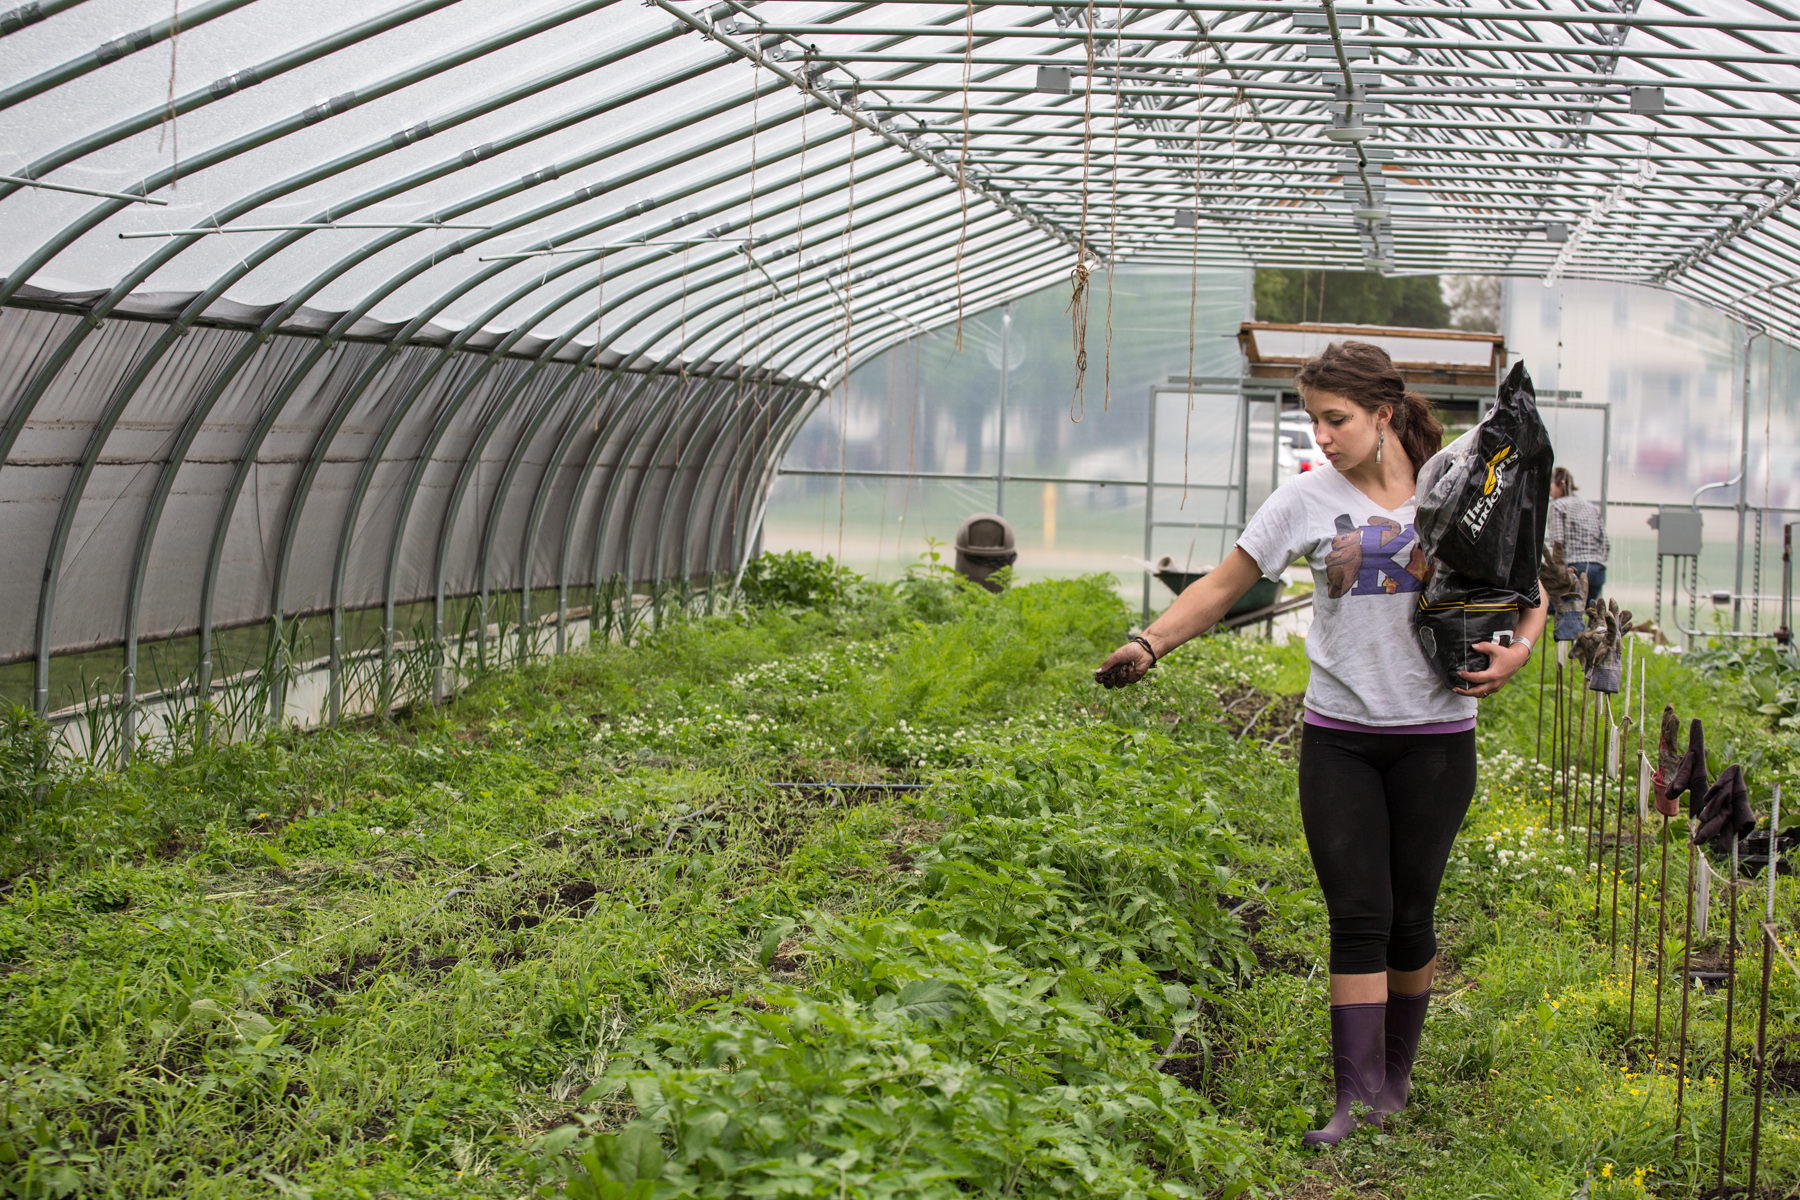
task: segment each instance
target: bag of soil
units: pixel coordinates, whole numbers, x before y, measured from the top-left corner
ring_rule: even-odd
[[[1522,362],[1515,365],[1498,391],[1495,405],[1481,423],[1429,460],[1419,471],[1415,525],[1423,551],[1473,585],[1510,590],[1537,599],[1537,573],[1542,556],[1553,454],[1548,434],[1537,412],[1533,387]]]
[[[1489,656],[1472,649],[1478,643],[1501,644],[1501,635],[1510,635],[1519,618],[1521,605],[1535,605],[1537,599],[1506,588],[1496,588],[1468,579],[1440,564],[1423,592],[1412,622],[1419,642],[1446,685],[1454,689],[1471,686],[1458,671],[1481,672],[1489,668]]]

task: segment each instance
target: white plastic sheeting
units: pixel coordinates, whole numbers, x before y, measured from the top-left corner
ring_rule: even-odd
[[[1800,190],[1800,24],[1779,3],[1558,0],[1300,5],[1283,0],[923,3],[406,0],[339,6],[284,0],[33,0],[0,15],[0,593],[15,617],[0,632],[0,660],[37,659],[66,650],[115,644],[263,618],[627,575],[640,581],[730,567],[749,544],[770,464],[803,409],[876,350],[1067,275],[1077,256],[1190,268],[1253,263],[1649,281],[1743,313],[1791,341],[1800,317],[1800,238],[1789,203]]]

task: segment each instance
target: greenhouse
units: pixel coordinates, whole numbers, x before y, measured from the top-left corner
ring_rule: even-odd
[[[1766,0],[1147,0],[910,2],[31,0],[0,21],[0,1010],[0,1190],[9,1195],[521,1196],[1800,1196],[1800,901],[1785,854],[1800,847],[1800,664],[1792,646],[1791,524],[1800,522],[1800,12]],[[1255,601],[1122,693],[1096,687],[1094,669],[1238,546],[1250,517],[1315,460],[1294,372],[1343,338],[1378,343],[1455,434],[1484,422],[1520,362],[1561,466],[1598,505],[1625,687],[1563,644],[1481,708],[1479,789],[1443,877],[1440,962],[1413,1107],[1317,1156],[1298,1140],[1332,1101],[1324,1044],[1327,926],[1295,800],[1313,576],[1295,566]],[[1709,728],[1700,782],[1740,769],[1757,832],[1696,844],[1700,816],[1649,806],[1662,705]]]

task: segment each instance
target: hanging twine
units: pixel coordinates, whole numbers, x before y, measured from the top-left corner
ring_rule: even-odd
[[[1103,412],[1110,410],[1110,366],[1113,335],[1113,284],[1117,255],[1117,219],[1119,198],[1120,142],[1122,115],[1120,82],[1122,71],[1122,40],[1125,20],[1122,0],[1117,0],[1113,39],[1114,62],[1113,87],[1113,149],[1111,169],[1111,203],[1109,211],[1109,243],[1106,274],[1108,290],[1105,317],[1104,375],[1103,384]]]
[[[1086,414],[1083,387],[1087,363],[1086,339],[1089,310],[1089,280],[1097,260],[1083,251],[1071,271],[1072,297],[1066,311],[1072,317],[1072,337],[1075,361],[1076,379],[1071,401],[1070,419],[1078,424]],[[1081,411],[1077,411],[1077,401],[1081,403]]]
[[[1092,88],[1095,64],[1094,27],[1095,23],[1094,0],[1089,0],[1085,16],[1086,36],[1087,74],[1083,90],[1083,126],[1080,223],[1076,265],[1072,271],[1072,298],[1067,311],[1071,314],[1075,356],[1076,374],[1070,409],[1071,422],[1080,423],[1085,415],[1085,374],[1087,367],[1086,338],[1089,305],[1088,284],[1092,269],[1086,244],[1090,195]]]

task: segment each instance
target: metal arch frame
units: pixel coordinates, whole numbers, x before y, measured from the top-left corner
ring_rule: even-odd
[[[488,520],[483,526],[482,542],[477,564],[478,593],[485,614],[489,580],[488,563],[496,521],[505,502],[509,497],[512,482],[516,474],[518,456],[526,452],[528,441],[517,446],[505,470],[501,484],[495,494]],[[669,271],[634,288],[619,302],[627,302],[635,296],[660,287],[674,278],[691,272],[693,264],[687,263],[677,272],[672,263]],[[583,367],[622,335],[657,310],[646,310],[621,327],[616,327],[610,339],[582,357],[578,366]],[[736,176],[736,171],[724,171],[692,182],[680,195],[685,196],[709,189]],[[744,278],[748,266],[740,270],[734,265],[731,270],[716,272],[711,278],[703,278],[696,286],[703,290],[715,287],[715,281],[726,283]],[[736,251],[714,250],[700,266],[702,270],[730,261]],[[797,208],[805,197],[798,200],[783,199],[765,214],[765,220]],[[572,328],[545,350],[539,361],[546,361],[580,331]],[[714,303],[740,304],[743,292],[723,291],[715,297]],[[737,206],[739,198],[733,197],[715,202],[707,207],[715,214]],[[874,174],[884,174],[905,165],[902,160],[879,164]],[[802,153],[796,146],[772,156],[771,161],[778,162]],[[793,179],[778,182],[771,190],[777,194],[801,180],[797,174]],[[560,449],[547,468],[546,479],[560,469]],[[653,259],[628,266],[622,274],[626,276],[658,260]],[[586,292],[584,288],[554,306],[559,308]],[[824,192],[827,196],[841,190],[845,185],[835,182]],[[904,185],[891,189],[882,196],[900,194],[905,190]],[[579,259],[582,266],[592,263],[599,254]],[[846,134],[840,132],[828,135],[826,142],[842,138]],[[548,310],[528,324],[528,328],[551,314]],[[585,419],[585,413],[572,415],[571,422],[576,423]],[[531,554],[528,549],[522,560],[528,566]],[[757,281],[749,291],[760,291],[761,283]],[[460,502],[461,486],[460,482],[454,497]],[[528,612],[528,599],[523,602],[522,613]],[[704,220],[707,214],[703,210],[697,219]],[[494,421],[501,419],[502,414],[495,412]],[[533,510],[542,506],[534,499]],[[527,528],[535,530],[535,520]],[[485,639],[485,621],[481,627]],[[796,233],[804,227],[795,225]],[[651,337],[650,344],[659,339]]]
[[[70,142],[18,169],[14,174],[27,179],[40,179],[52,171],[153,127],[172,117],[177,118],[254,87],[375,34],[382,33],[457,2],[453,0],[415,0],[411,4],[240,71],[165,104],[159,104],[101,130]],[[0,201],[26,185],[0,182]],[[0,110],[8,106],[0,99]]]
[[[636,397],[629,397],[621,402],[606,427],[595,440],[572,493],[573,497],[559,555],[559,603],[565,602],[571,563],[570,552],[575,518],[580,510],[580,499],[587,494],[590,479],[618,423],[629,410]],[[610,513],[610,502],[603,502],[602,514],[596,521],[595,542],[591,566],[596,585],[602,577],[603,559],[601,555],[601,546]],[[766,362],[778,362],[779,356],[771,349],[762,355]],[[798,263],[793,265],[793,277],[797,278],[808,264]],[[648,340],[647,344],[655,344],[666,331]],[[648,316],[647,312],[633,318],[633,322]],[[784,262],[781,268],[786,274],[787,266]],[[625,330],[615,330],[615,337]],[[611,483],[606,494],[611,495]],[[615,473],[620,468],[615,463]]]
[[[530,279],[494,302],[451,341],[393,408],[366,457],[352,494],[340,532],[333,568],[330,606],[332,626],[330,682],[327,689],[332,723],[336,722],[341,710],[343,591],[348,558],[363,499],[389,442],[413,404],[443,367],[453,362],[468,340],[487,327],[487,323],[523,299],[544,288],[549,280],[577,272],[592,259],[574,259],[543,273],[535,284]],[[461,386],[446,415],[446,423],[434,431],[420,458],[426,462],[449,422],[495,363],[540,323],[585,292],[586,285],[558,297],[502,339]],[[505,272],[511,264],[503,264],[467,277],[464,287],[445,294],[425,313],[427,319],[465,291]],[[509,396],[518,396],[538,371],[568,341],[567,337],[549,345],[508,389]],[[384,662],[391,651],[392,588],[384,601]],[[344,402],[345,413],[378,374],[373,366]],[[635,215],[635,206],[620,210],[591,225],[602,227]],[[422,475],[419,471],[408,485],[403,513],[408,511]],[[404,533],[404,515],[393,541],[392,555],[398,556]],[[496,414],[510,406],[510,399],[497,406]],[[685,225],[686,216],[664,224]],[[398,340],[390,345],[390,356]]]
[[[440,551],[437,571],[438,579],[436,591],[439,598],[436,605],[441,625],[442,598],[447,585],[448,560],[443,540],[449,536],[448,529],[454,521],[466,483],[468,469],[467,462],[475,461],[480,455],[474,454],[465,464],[464,472],[452,490],[451,507],[447,508],[445,525],[440,528]],[[571,381],[585,365],[638,323],[661,310],[646,309],[621,326],[615,327],[611,339],[596,346],[590,354],[583,357],[576,371],[571,372]],[[479,586],[484,616],[487,593],[487,579],[486,564],[489,547],[485,534],[484,543],[477,567]],[[671,272],[642,283],[626,296],[626,300],[660,286],[674,274],[672,266]],[[629,410],[635,395],[622,402],[618,411],[620,415]],[[613,372],[616,379],[624,370],[628,361],[622,359]],[[480,643],[485,654],[485,616],[480,627]],[[502,490],[496,493],[496,499],[503,502],[506,493]],[[715,186],[711,179],[700,182],[700,186]],[[735,296],[727,294],[722,297],[723,302],[731,302]],[[504,414],[498,409],[492,419],[498,421]],[[484,448],[488,434],[484,433],[479,440]],[[647,373],[646,379],[654,376],[659,372],[654,369]],[[580,412],[574,419],[585,420],[585,412]],[[728,281],[736,271],[720,276]],[[627,271],[633,270],[651,263],[641,263]],[[587,258],[581,261],[583,266],[594,259]],[[724,259],[726,255],[719,255],[715,262]],[[604,389],[596,389],[597,398]],[[652,337],[649,342],[653,344],[658,338]],[[784,210],[784,204],[777,212]],[[441,628],[437,636],[441,638]]]
[[[253,2],[249,0],[211,0],[179,16],[179,21],[163,20],[111,39],[83,55],[0,90],[1,111],[121,59],[151,48],[181,31],[198,27]],[[5,14],[0,14],[0,29],[7,33],[32,22],[21,21],[12,28],[3,28],[7,17],[17,21],[22,9],[16,8]],[[39,1],[38,9],[49,8],[56,11],[73,6],[83,0],[53,6]]]
[[[612,509],[616,498],[616,488],[630,472],[637,448],[651,427],[644,424],[622,452],[615,470],[614,483],[603,503],[597,523],[594,555],[595,571],[598,577],[603,561],[605,535],[610,527]],[[803,326],[788,340],[790,344],[823,325],[825,337],[835,329],[836,315],[832,307],[836,298],[829,295],[820,295],[806,306],[820,313],[816,322]],[[627,528],[622,568],[629,578],[635,570],[636,519]],[[733,314],[728,313],[689,339],[690,343],[727,321]],[[635,496],[648,478],[654,462],[654,458],[643,468],[633,492]],[[800,314],[792,305],[784,315],[792,328]],[[1040,247],[1028,246],[1015,251],[1015,257],[1039,252]],[[945,213],[942,219],[952,219],[954,214]],[[921,218],[926,221],[938,218]]]
[[[149,552],[159,522],[162,505],[185,458],[186,452],[217,399],[229,382],[254,355],[255,350],[315,291],[365,257],[393,244],[398,238],[376,239],[341,264],[337,270],[319,278],[279,307],[254,335],[236,361],[229,365],[216,386],[208,390],[208,397],[195,407],[177,439],[176,447],[161,469],[135,553],[136,562],[127,588],[125,700],[129,727],[135,690],[135,664],[139,630],[136,617],[141,610],[142,590]],[[350,202],[350,209],[375,202],[391,193],[435,177],[437,171],[429,169],[400,180]],[[538,80],[456,116],[456,123],[469,119],[494,105],[511,101],[521,91],[525,94],[560,81],[561,73],[544,80]],[[260,265],[305,235],[295,233],[270,241],[245,258],[242,263],[247,273],[252,262]],[[186,311],[176,325],[185,332],[184,321],[198,316],[207,304],[240,274],[229,273]],[[208,684],[210,639],[209,629],[202,631],[201,684],[203,693]],[[508,41],[537,31],[540,23],[534,23],[503,35]],[[9,423],[20,428],[29,412],[22,403]],[[208,610],[201,620],[202,626],[210,627],[210,604],[202,604]],[[205,593],[210,600],[210,585]]]
[[[1759,233],[1754,239],[1732,243],[1739,235],[1756,232],[1753,227],[1726,230],[1731,236],[1711,248],[1711,256],[1695,263],[1691,277],[1674,286],[1676,290],[1686,291],[1705,302],[1716,302],[1716,298],[1728,295],[1732,287],[1732,281],[1748,275],[1754,282],[1759,276],[1760,265],[1745,261],[1765,238]],[[1630,52],[1587,44],[1558,44],[1534,41],[1523,47],[1508,42],[1475,40],[1466,43],[1485,50],[1498,48],[1500,52],[1521,56],[1521,62],[1543,60],[1549,62],[1569,61],[1598,54],[1609,64],[1617,64],[1623,56],[1655,68],[1657,64],[1655,52]],[[1776,135],[1767,133],[1751,136],[1726,130],[1663,129],[1657,135],[1664,139],[1688,138],[1715,150],[1689,156],[1695,162],[1721,163],[1742,155],[1730,147],[1768,145],[1777,140]],[[1569,160],[1577,165],[1561,176],[1571,191],[1605,185],[1605,181],[1594,174],[1593,164],[1602,161],[1629,162],[1632,155],[1620,149],[1606,154],[1584,153]],[[1539,20],[1538,14],[1516,10],[1505,9],[1495,12],[1480,10],[1464,10],[1456,14],[1474,26],[1488,20],[1502,23]],[[1603,22],[1634,26],[1643,25],[1661,33],[1653,17],[1631,22],[1617,20],[1618,14],[1552,14],[1560,23],[1584,27],[1599,18]],[[1297,45],[1309,39],[1299,37],[1233,35],[1228,32],[1217,35],[1222,41],[1254,42],[1267,54],[1274,54],[1273,47]],[[1767,235],[1776,245],[1769,256],[1779,259],[1790,257],[1791,230],[1788,222],[1769,222]],[[1669,80],[1668,86],[1694,88],[1702,91],[1732,93],[1732,84],[1693,80]],[[1381,69],[1391,71],[1409,70],[1421,76],[1459,69],[1439,63],[1400,67],[1384,65]],[[1291,60],[1273,61],[1259,57],[1251,64],[1261,71],[1273,67],[1287,70],[1291,74],[1304,70],[1304,64]],[[1221,12],[1253,12],[1274,15],[1281,11],[1280,6],[1270,5],[1217,5]],[[1696,18],[1666,23],[1670,28],[1721,28],[1723,23]],[[1435,10],[1421,10],[1419,6],[1396,6],[1393,14],[1419,19],[1439,17]],[[1603,130],[1588,130],[1598,139],[1620,140],[1637,136],[1633,131],[1621,129]],[[1640,229],[1627,233],[1635,245],[1661,245],[1654,236]],[[1178,12],[1179,6],[1164,4],[1133,4],[1134,16],[1141,11]],[[1112,40],[1148,37],[1153,31],[1138,30],[1130,32],[1119,30],[1103,35]],[[1561,126],[1524,127],[1526,133],[1552,134],[1559,130],[1578,129],[1575,125]],[[1274,233],[1264,244],[1270,247],[1269,254],[1279,256],[1273,238],[1297,236],[1291,231]],[[1027,32],[1019,27],[1007,27],[996,36],[1025,36]],[[1446,150],[1471,149],[1470,145],[1444,142],[1439,147]],[[1304,122],[1290,112],[1277,119],[1290,125]],[[1019,135],[1022,140],[1042,138],[1042,131],[1028,130]],[[830,26],[833,32],[869,32],[849,26]],[[1539,148],[1521,146],[1515,148],[1527,156],[1538,153]],[[1481,124],[1477,122],[1439,122],[1439,126],[1456,123],[1464,127]],[[1685,111],[1684,115],[1709,119],[1714,115]],[[1367,11],[1386,13],[1389,6],[1375,5]],[[1503,245],[1499,235],[1481,245]],[[1173,31],[1161,36],[1163,41],[1174,40],[1177,34]],[[1769,122],[1775,118],[1759,113],[1757,119]],[[1399,241],[1404,245],[1406,233],[1397,230]],[[847,53],[839,56],[854,61],[856,54]],[[1397,129],[1405,122],[1394,121],[1388,123]],[[1017,7],[1005,5],[983,5],[996,8]],[[1047,156],[1045,161],[1055,166],[1053,156]],[[1582,274],[1593,274],[1594,268],[1583,269]],[[917,57],[905,60],[917,66]],[[1025,115],[1005,109],[1014,117]],[[1520,74],[1525,68],[1519,67],[1512,74]],[[1564,72],[1572,78],[1576,78],[1576,72]],[[933,29],[934,34],[942,36],[941,29]],[[1771,208],[1762,218],[1774,215]],[[1220,117],[1215,111],[1210,119],[1216,120]],[[1550,21],[1552,16],[1542,16],[1542,21]],[[1184,30],[1180,36],[1191,38]],[[1329,235],[1320,233],[1321,241]],[[1772,308],[1777,302],[1768,301]],[[1067,179],[1066,170],[1061,177]]]
[[[688,422],[684,412],[668,423],[658,445],[639,473],[630,510],[633,515],[627,530],[624,564],[628,572],[634,572],[636,530],[643,517],[643,493],[662,458],[668,442]],[[669,494],[665,494],[664,501],[658,510],[663,515],[652,548],[652,582],[662,583],[668,517],[674,513]],[[812,344],[829,341],[828,357],[835,358],[837,313],[827,305],[821,312],[821,321],[811,327],[816,332]],[[1033,256],[1037,247],[1002,249],[1003,262]],[[989,291],[1004,294],[1021,286],[1018,278],[1006,278]],[[852,347],[842,360],[844,376],[848,376],[860,356]],[[864,331],[865,344],[886,345],[886,336]],[[713,413],[704,412],[695,424],[695,438],[710,419]],[[887,314],[877,314],[868,321],[869,325],[882,325]],[[681,473],[678,465],[671,477],[671,487],[675,486]],[[1061,274],[1061,264],[1056,264],[1048,273]],[[686,555],[687,538],[684,534],[682,553]],[[649,430],[646,426],[637,436],[640,440]],[[820,398],[829,391],[821,388]],[[723,403],[722,395],[714,408]]]
[[[563,632],[562,614],[566,612],[567,594],[569,579],[569,551],[574,519],[579,510],[580,496],[585,494],[588,478],[596,464],[596,458],[590,457],[573,490],[568,518],[565,523],[558,575],[559,647]],[[560,473],[562,451],[546,471],[546,480],[550,480]],[[603,453],[605,444],[611,439],[608,433],[596,437],[593,454]],[[528,566],[524,570],[527,595],[521,606],[527,605],[531,573]],[[527,525],[527,539],[535,537],[536,520],[535,516]],[[528,545],[521,561],[529,563],[533,547]],[[814,90],[797,84],[809,95],[817,95]],[[597,579],[600,566],[597,560],[593,568]],[[534,504],[534,509],[541,509],[541,502]],[[597,524],[597,539],[599,530],[605,526]],[[596,556],[600,550],[596,541]]]
[[[45,577],[40,588],[37,623],[38,663],[34,688],[35,707],[40,715],[48,711],[48,648],[55,589],[68,530],[80,497],[100,451],[124,407],[160,356],[204,311],[241,272],[229,270],[213,286],[195,298],[176,321],[169,324],[155,346],[145,354],[127,376],[128,386],[116,390],[93,430],[74,479],[65,494],[51,538]],[[171,243],[152,254],[91,309],[85,321],[77,326],[33,376],[8,418],[7,427],[0,434],[0,462],[5,456],[44,392],[61,373],[78,346],[128,294],[130,290],[197,240],[197,236],[171,239]],[[222,210],[229,215],[215,221],[229,220],[237,212],[248,211],[284,193],[312,182],[313,177],[337,172],[318,168],[303,173],[285,187],[266,188],[239,199]],[[392,139],[373,148],[339,158],[333,165],[345,170],[366,159],[396,150],[405,143]],[[27,261],[28,270],[22,268],[0,285],[0,304],[35,272],[36,266]],[[116,201],[91,209],[88,220],[95,223],[126,205],[124,201]],[[270,255],[304,234],[288,234],[269,243]],[[396,241],[405,234],[373,239],[369,245],[378,246],[385,241]],[[373,194],[380,195],[398,189],[392,183]],[[187,165],[190,171],[199,169],[191,159]],[[147,181],[142,187],[146,194],[153,189]],[[44,256],[45,248],[40,248],[38,256]]]
[[[411,233],[398,233],[372,240],[342,262],[328,274],[319,278],[286,304],[278,315],[283,321],[303,300],[345,270],[400,241]],[[321,341],[316,353],[310,357],[290,378],[295,382],[305,377],[340,335],[352,325],[373,302],[379,301],[377,296],[339,321],[332,331]],[[379,192],[352,202],[357,206],[373,202],[382,195],[414,185],[417,179],[409,179],[385,186]],[[304,234],[290,234],[269,244],[256,258],[259,263]],[[208,583],[205,594],[206,602],[203,606],[206,610],[202,625],[210,625],[210,603],[213,592],[212,583],[216,581],[217,573],[215,568],[208,571]],[[592,198],[596,189],[584,188],[578,190],[573,199],[551,206],[557,209]],[[530,177],[502,189],[502,194],[528,189],[543,180]],[[472,202],[476,206],[491,202],[498,197],[492,191]],[[270,423],[278,413],[281,405],[285,404],[286,394],[278,395],[278,403],[269,414]],[[257,448],[268,429],[263,426],[254,439]],[[246,463],[255,461],[253,449],[244,463],[240,463],[240,472]],[[228,507],[222,514],[222,519],[228,523],[231,513]],[[232,492],[231,500],[235,501],[237,489],[242,487],[240,479]],[[266,331],[274,329],[275,317],[264,326]],[[618,97],[608,97],[608,103],[618,103]],[[222,539],[218,539],[218,549],[222,551]],[[207,656],[203,651],[202,662],[206,665]],[[217,552],[211,558],[216,562]],[[434,175],[439,172],[433,171],[427,175]],[[210,641],[203,632],[203,639]],[[540,136],[542,132],[532,131]]]
[[[660,510],[662,517],[652,551],[652,581],[660,583],[663,577],[664,545],[667,539],[668,521],[673,512],[673,506],[667,503],[666,499]],[[831,306],[831,300],[822,297],[821,321],[827,323],[826,333],[835,335],[837,313]],[[642,489],[648,481],[656,463],[661,461],[664,445],[659,445],[654,452],[636,489],[640,502]],[[882,258],[903,252],[911,246],[926,239],[931,235],[925,235],[908,242],[883,248],[876,257]],[[923,218],[913,226],[893,232],[893,236],[900,237],[935,221],[939,218]],[[1039,247],[1026,247],[1014,252],[1012,258],[1020,258],[1036,254]],[[869,318],[869,323],[878,325],[882,323],[883,315],[878,311]],[[626,555],[630,556],[633,537],[628,535]],[[1016,285],[1016,281],[1009,278],[1004,285],[1008,290]],[[677,464],[672,480],[680,475],[680,466]],[[633,502],[634,512],[641,508],[641,503]],[[664,444],[673,431],[674,427],[663,437]],[[702,416],[702,421],[710,420],[710,413]],[[1061,273],[1061,263],[1054,268],[1056,273]],[[847,364],[843,369],[846,376],[851,368]],[[728,314],[720,321],[729,320],[732,314]],[[861,251],[870,247],[858,247]],[[982,247],[978,240],[977,249]]]

